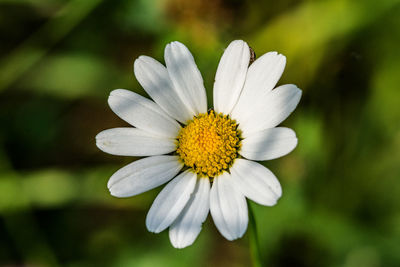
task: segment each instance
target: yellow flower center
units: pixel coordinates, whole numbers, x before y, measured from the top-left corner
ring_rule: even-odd
[[[208,113],[204,114],[200,114],[188,122],[186,126],[181,129],[177,138],[178,142],[177,152],[185,165],[191,168],[194,172],[203,176],[214,177],[230,167],[237,156],[240,148],[240,131],[235,121],[230,119],[228,115],[216,114],[212,110]]]

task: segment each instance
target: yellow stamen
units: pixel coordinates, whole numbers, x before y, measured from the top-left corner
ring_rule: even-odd
[[[234,159],[237,158],[240,147],[240,132],[235,121],[230,119],[228,115],[216,114],[212,110],[208,113],[204,114],[200,114],[189,121],[185,127],[180,130],[178,137],[178,143],[177,152],[185,165],[191,168],[195,172],[203,176],[214,177],[230,167],[233,163]]]

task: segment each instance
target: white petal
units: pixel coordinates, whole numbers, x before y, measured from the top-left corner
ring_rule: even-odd
[[[180,162],[177,156],[155,156],[138,160],[122,168],[112,175],[107,184],[110,191],[111,195],[118,197],[128,197],[140,194],[163,184],[173,178],[184,165]]]
[[[273,90],[267,94],[259,95],[258,100],[254,99],[254,103],[246,107],[249,116],[243,116],[240,118],[235,118],[239,121],[239,126],[243,133],[243,137],[247,137],[251,134],[269,128],[275,127],[287,118],[296,107],[300,100],[302,91],[294,85],[290,84],[283,85]]]
[[[147,229],[151,232],[159,233],[171,225],[181,212],[187,203],[195,187],[197,176],[196,174],[187,170],[168,183],[155,199],[146,217],[146,223]]]
[[[232,181],[235,183],[237,188],[248,198],[262,205],[271,206],[275,205],[282,194],[282,190],[279,182],[273,173],[261,164],[251,161],[243,159],[236,159],[233,165],[230,169]]]
[[[219,113],[229,114],[238,100],[238,98],[242,90],[245,81],[250,59],[250,50],[246,42],[240,40],[232,41],[225,51],[219,63],[215,79],[214,87],[213,91],[214,95],[214,107],[216,112]]]
[[[164,55],[167,68],[170,78],[176,90],[182,95],[182,99],[185,104],[192,113],[193,116],[198,114],[207,112],[207,99],[202,77],[200,72],[196,65],[193,57],[189,50],[182,43],[176,42],[172,42],[166,46]]]
[[[285,155],[291,152],[295,148],[297,144],[297,140],[296,135],[294,131],[288,128],[282,127],[275,128],[271,128],[260,131],[252,134],[248,136],[241,141],[242,146],[239,153],[244,157],[253,160],[259,160],[259,161],[275,159]]]
[[[134,72],[137,79],[144,89],[157,104],[169,115],[184,124],[188,120],[192,119],[193,116],[182,101],[178,91],[174,87],[168,73],[167,69],[160,63],[151,57],[141,56],[135,60],[134,67]]]
[[[202,228],[202,224],[207,217],[209,210],[209,201],[210,183],[208,178],[199,178],[195,189],[189,201],[179,216],[170,227],[169,234],[170,240],[172,244],[175,248],[183,248],[191,245],[195,240],[199,234]]]
[[[257,101],[258,97],[271,91],[274,87],[280,78],[284,70],[286,63],[286,57],[276,52],[270,52],[265,54],[259,58],[252,64],[250,66],[248,70],[244,87],[240,96],[237,104],[232,112],[232,116],[239,120],[241,115],[246,115],[242,113],[249,111],[246,108],[254,103],[254,101]]]
[[[180,125],[166,114],[156,103],[146,98],[128,90],[122,89],[118,89],[111,92],[109,97],[108,102],[112,110],[121,118],[132,125],[138,128],[154,134],[155,135],[175,138],[180,129]]]
[[[242,237],[247,228],[248,222],[248,213],[246,200],[243,194],[236,188],[234,182],[233,184],[229,173],[225,172],[221,176],[215,177],[213,183],[210,193],[210,211],[215,224],[220,233],[228,240],[233,240]]]
[[[146,156],[166,154],[176,150],[176,145],[174,139],[157,136],[139,129],[133,128],[113,128],[100,132],[96,137],[96,144],[98,148],[107,153],[115,155],[126,156]]]

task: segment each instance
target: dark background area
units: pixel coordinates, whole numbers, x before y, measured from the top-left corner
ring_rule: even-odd
[[[127,125],[108,108],[107,99],[110,90],[124,88],[146,95],[132,73],[134,59],[143,54],[154,57],[164,63],[163,52],[167,42],[178,40],[186,44],[193,54],[205,81],[211,108],[213,82],[219,60],[226,46],[234,39],[244,39],[259,56],[269,51],[277,51],[287,56],[286,69],[279,83],[294,83],[303,90],[303,97],[297,109],[284,125],[294,129],[298,135],[299,145],[289,156],[264,163],[278,176],[283,188],[283,196],[276,207],[264,207],[250,202],[255,212],[264,266],[312,266],[379,267],[400,266],[400,41],[400,1],[396,0],[338,0],[282,1],[120,0],[116,1],[86,0],[0,0],[0,265],[15,266],[249,266],[251,261],[248,233],[240,240],[230,242],[221,237],[209,217],[194,245],[183,250],[174,249],[169,242],[167,231],[157,235],[147,232],[144,221],[147,211],[160,188],[128,199],[118,199],[111,197],[105,184],[112,173],[135,159],[108,155],[96,149],[94,137],[100,130]]]

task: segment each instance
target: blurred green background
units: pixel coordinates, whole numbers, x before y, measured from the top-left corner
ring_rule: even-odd
[[[199,0],[124,0],[112,1],[88,0],[0,0],[0,265],[15,266],[251,266],[248,232],[242,239],[232,242],[222,239],[209,217],[194,245],[182,251],[170,246],[167,230],[158,235],[146,232],[145,216],[159,188],[129,199],[117,199],[110,196],[105,183],[113,172],[134,159],[107,155],[96,148],[94,138],[97,133],[108,128],[127,125],[108,108],[107,97],[112,88],[127,88],[146,96],[132,73],[134,59],[143,54],[151,56],[163,62],[163,49],[167,42],[178,40],[186,44],[192,52],[203,75],[211,106],[211,92],[216,68],[225,47],[234,39],[244,39],[258,55],[275,50],[287,56],[287,67],[279,84],[296,83],[304,92],[297,110],[283,124],[296,130],[300,142],[295,151],[283,158],[264,163],[279,177],[283,187],[283,196],[276,207],[264,207],[251,203],[255,211],[264,266],[334,266],[357,267],[400,266],[400,0],[255,1]]]

